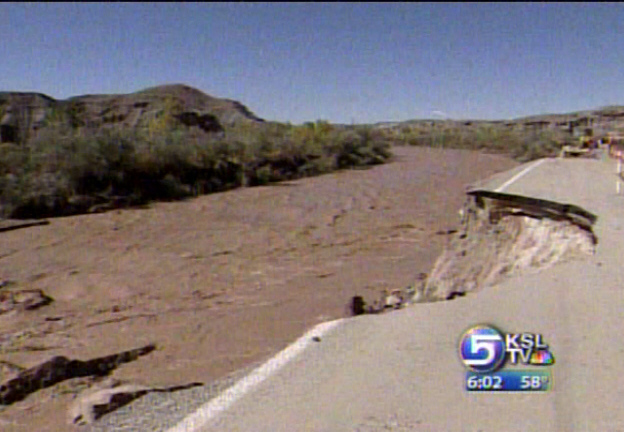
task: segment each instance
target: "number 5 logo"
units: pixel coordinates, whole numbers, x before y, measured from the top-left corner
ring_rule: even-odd
[[[490,372],[495,370],[501,365],[505,358],[505,347],[503,338],[500,332],[494,328],[489,326],[480,325],[472,328],[465,332],[460,341],[459,353],[462,361],[467,368],[476,372]]]
[[[489,365],[495,357],[495,344],[487,341],[498,341],[502,340],[500,336],[496,335],[473,335],[471,339],[471,354],[478,355],[481,350],[487,350],[487,357],[484,359],[464,359],[464,364],[471,366],[482,366]]]

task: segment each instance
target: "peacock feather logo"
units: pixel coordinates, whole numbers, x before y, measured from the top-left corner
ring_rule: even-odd
[[[555,360],[553,354],[548,350],[540,350],[532,353],[530,360],[530,364],[535,365],[550,365],[554,364]]]

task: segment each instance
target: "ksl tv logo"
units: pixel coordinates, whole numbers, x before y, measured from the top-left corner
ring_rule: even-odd
[[[554,365],[554,357],[550,351],[541,334],[531,333],[504,333],[490,325],[477,325],[467,330],[460,339],[459,350],[460,359],[469,370],[480,373],[494,372],[504,366],[507,361],[511,364],[538,365]]]

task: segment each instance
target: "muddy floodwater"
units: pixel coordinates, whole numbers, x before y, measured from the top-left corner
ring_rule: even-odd
[[[50,219],[50,224],[0,232],[0,278],[30,289],[40,289],[55,301],[40,309],[0,315],[0,360],[26,368],[58,355],[85,360],[154,342],[159,349],[113,371],[114,378],[139,384],[161,386],[210,381],[273,355],[316,323],[347,315],[350,296],[361,295],[368,301],[376,300],[383,290],[403,287],[413,282],[420,272],[429,272],[450,236],[446,233],[459,228],[459,210],[465,200],[465,185],[518,164],[506,157],[467,151],[396,147],[394,162],[364,170],[352,170],[264,187],[249,188],[205,196],[182,202],[152,204],[150,208]],[[80,384],[67,382],[40,391],[0,411],[1,429],[5,432],[30,430],[59,432],[73,429],[65,424],[65,412]]]

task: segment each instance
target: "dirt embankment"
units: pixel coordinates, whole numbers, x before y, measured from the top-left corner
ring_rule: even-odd
[[[462,227],[451,239],[444,251],[437,259],[427,279],[418,285],[414,298],[414,302],[427,302],[451,299],[498,283],[507,277],[524,272],[544,269],[558,262],[593,254],[597,241],[591,229],[595,216],[579,208],[579,214],[569,213],[569,206],[529,198],[496,194],[502,197],[490,200],[487,206],[480,196],[469,196],[462,211]]]

